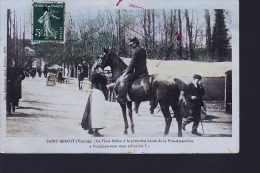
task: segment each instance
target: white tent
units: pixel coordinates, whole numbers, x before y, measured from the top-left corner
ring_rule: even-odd
[[[53,65],[47,68],[50,69],[62,69],[63,67],[56,64]]]

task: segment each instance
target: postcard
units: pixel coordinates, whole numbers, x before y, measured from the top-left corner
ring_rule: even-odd
[[[0,152],[5,153],[81,153],[134,154],[181,154],[204,153],[239,153],[239,13],[239,1],[235,0],[226,1],[220,0],[207,1],[203,0],[161,1],[149,0],[59,0],[55,1],[9,0],[0,0],[0,46],[1,50],[0,67],[0,116]]]

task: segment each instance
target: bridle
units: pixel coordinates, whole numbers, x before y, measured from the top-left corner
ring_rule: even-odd
[[[106,64],[109,58],[108,57],[108,53],[106,53],[102,58],[101,56],[101,61],[102,61],[99,66],[102,68],[104,68],[104,64]],[[110,81],[115,82],[117,78],[121,76],[123,73],[124,72],[121,73],[116,76],[115,76],[111,79],[109,79]]]
[[[103,69],[104,68],[104,64],[108,61],[108,55],[106,53],[105,55],[101,57],[101,62],[99,62],[99,66]],[[105,59],[104,61],[102,60]],[[104,54],[104,53],[103,52],[103,54]]]

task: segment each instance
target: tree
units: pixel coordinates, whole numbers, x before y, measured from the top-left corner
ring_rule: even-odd
[[[186,8],[185,12],[186,22],[186,29],[188,34],[189,42],[189,46],[190,58],[191,60],[195,60],[194,48],[193,41],[193,35],[192,31],[193,27],[193,23],[191,22],[190,22],[188,10]]]
[[[181,11],[182,10],[178,9],[178,14],[179,28],[179,35],[182,36],[182,24],[181,15]],[[183,58],[182,53],[182,41],[183,40],[179,39],[179,51],[180,59],[182,59]]]
[[[217,61],[221,62],[225,60],[228,56],[228,50],[230,38],[228,35],[228,30],[226,27],[225,19],[225,15],[224,14],[225,10],[221,9],[217,9],[219,10],[215,10],[215,23],[213,28],[212,43],[212,50],[214,55],[217,59]]]
[[[205,9],[205,13],[206,29],[206,42],[207,56],[211,57],[212,56],[211,53],[211,47],[212,49],[211,43],[212,39],[211,41],[211,33],[210,18],[210,14],[208,9]]]

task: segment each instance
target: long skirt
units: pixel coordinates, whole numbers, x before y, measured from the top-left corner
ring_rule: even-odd
[[[102,91],[97,89],[92,89],[88,98],[87,104],[84,112],[81,125],[84,130],[89,130],[90,128],[97,129],[101,129],[106,127],[106,115],[105,117],[106,109],[106,104],[104,95]]]

